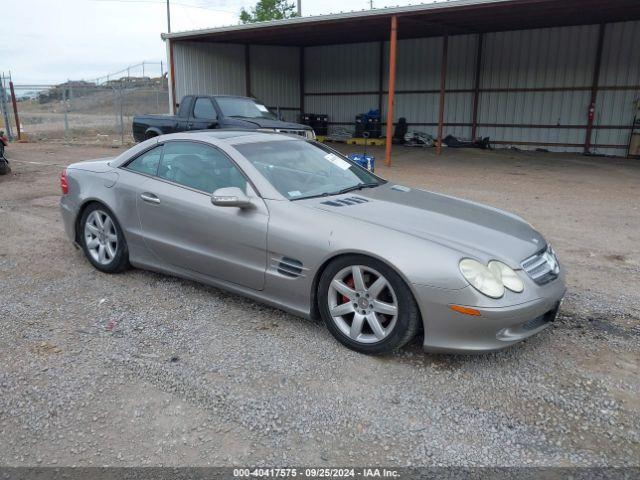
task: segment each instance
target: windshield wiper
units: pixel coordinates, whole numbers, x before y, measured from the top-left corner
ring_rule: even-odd
[[[349,187],[343,189],[339,191],[334,193],[334,195],[337,195],[346,193],[357,190],[360,190],[364,188],[372,188],[376,187],[380,185],[381,184],[376,182],[374,183],[367,183],[359,184]]]
[[[291,198],[289,199],[292,201],[302,200],[316,198],[322,197],[326,197],[330,195],[334,195],[336,193],[324,192],[323,193],[306,196]]]
[[[356,190],[360,190],[364,188],[372,188],[381,185],[380,183],[364,183],[345,188],[339,191],[333,192],[325,192],[317,194],[306,196],[293,198],[289,199],[292,201],[324,197],[338,195],[352,191]]]

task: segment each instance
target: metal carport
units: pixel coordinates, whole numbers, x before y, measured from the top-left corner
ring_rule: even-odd
[[[437,133],[439,147],[445,130],[461,136],[491,136],[493,144],[566,151],[620,155],[625,153],[634,112],[633,102],[640,92],[640,2],[633,0],[459,0],[423,5],[345,13],[165,34],[170,70],[170,101],[174,109],[177,98],[186,93],[255,95],[294,120],[297,114],[314,110],[329,114],[333,125],[346,125],[367,106],[379,107],[385,118],[388,139],[398,116],[405,116],[410,124]],[[391,142],[387,142],[385,163],[391,162]]]

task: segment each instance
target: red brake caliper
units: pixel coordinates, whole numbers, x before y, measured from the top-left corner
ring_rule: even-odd
[[[348,280],[345,282],[347,286],[353,289],[355,285],[354,283],[353,276],[350,276]],[[346,303],[350,301],[351,300],[347,297],[343,295],[342,296],[343,303]]]

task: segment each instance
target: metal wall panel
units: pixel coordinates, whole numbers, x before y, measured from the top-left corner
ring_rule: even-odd
[[[482,88],[513,88],[568,87],[591,86],[593,76],[598,30],[598,25],[583,26],[502,32],[485,34],[483,52],[481,84]]]
[[[605,37],[599,84],[603,86],[640,86],[640,21],[611,24],[606,26]],[[640,99],[640,89],[619,91],[600,91],[597,98],[595,122],[595,126],[631,126],[634,115],[634,102]],[[606,145],[628,145],[630,130],[626,129],[595,129],[592,135],[592,143]],[[606,149],[598,146],[595,151],[599,153],[626,155],[626,149]]]
[[[485,90],[479,96],[478,135],[505,142],[538,142],[556,151],[580,151],[584,140],[598,38],[599,25],[589,25],[484,34],[480,89]],[[307,112],[329,114],[331,122],[352,123],[356,114],[378,107],[380,46],[378,42],[311,47],[305,49],[305,108]],[[409,124],[421,124],[414,128],[435,134],[438,116],[442,38],[399,40],[394,118],[406,117]],[[189,92],[245,94],[244,46],[238,45],[208,44],[177,42],[174,48],[177,98]],[[299,107],[299,50],[295,47],[253,46],[251,50],[251,92],[269,105],[291,108]],[[450,36],[447,72],[447,90],[469,90],[446,93],[444,133],[467,137],[471,132],[476,55],[478,35]],[[611,87],[640,85],[640,21],[607,24],[599,85]],[[605,89],[598,92],[595,125],[620,128],[594,129],[592,143],[603,145],[626,145],[633,113],[633,101],[640,96],[640,90],[609,90]],[[388,42],[384,42],[383,58],[383,89],[387,89],[388,63]],[[609,154],[623,154],[625,149],[600,147],[597,151]],[[341,93],[345,92],[369,92],[350,95],[310,95],[314,93]],[[295,120],[297,111],[282,110],[284,118]],[[424,93],[401,93],[405,90],[432,90]],[[522,91],[522,89],[547,89],[547,91]],[[521,148],[534,148],[538,146],[517,145]],[[387,99],[383,98],[383,117]],[[548,91],[555,88],[565,88],[560,91]]]
[[[176,93],[176,101],[180,101],[183,96],[189,94],[206,94],[210,95],[219,94],[245,95],[245,73],[244,46],[231,44],[212,44],[192,42],[175,42],[173,50]]]
[[[634,102],[640,100],[640,90],[633,91],[599,91],[596,103],[594,124],[597,126],[616,127],[631,127],[634,116]],[[597,145],[623,145],[623,148],[614,148],[594,147],[594,153],[598,153],[625,156],[631,132],[630,128],[619,128],[615,129],[607,128],[595,128],[592,134],[591,143]]]
[[[409,93],[405,94],[396,94],[394,108],[394,124],[401,117],[405,117],[411,130],[421,131],[436,136],[439,113],[439,94],[435,93]],[[468,138],[471,134],[471,125],[473,93],[448,93],[445,98],[445,136],[449,134],[456,136]],[[383,123],[386,119],[387,97],[386,93],[383,97]]]
[[[299,64],[300,57],[299,48],[295,47],[263,46],[250,46],[250,74],[251,94],[270,107],[293,108],[299,108],[300,99]],[[294,118],[298,114],[293,112]]]
[[[440,75],[442,44],[442,38],[427,38],[421,39],[398,40],[397,48],[396,73],[396,90],[434,90],[440,88]],[[384,66],[384,89],[388,90],[388,41],[385,45]]]
[[[311,47],[305,49],[305,93],[330,92],[349,92],[378,91],[379,42]]]
[[[493,92],[485,92],[480,95],[479,116],[479,123],[484,124],[551,125],[559,126],[576,125],[586,125],[587,108],[590,100],[590,91],[586,90],[581,91]]]
[[[599,84],[609,86],[640,85],[640,21],[624,22],[606,25],[606,29]]]
[[[489,136],[495,140],[514,143],[520,148],[527,149],[538,148],[538,146],[517,145],[520,142],[536,142],[549,144],[543,148],[560,151],[578,151],[581,147],[569,147],[552,144],[583,144],[585,140],[585,127],[590,94],[588,88],[592,83],[598,35],[598,25],[551,28],[485,34],[482,62],[481,89],[515,89],[585,87],[583,91],[534,91],[482,92],[479,99],[478,123],[483,124],[499,125],[512,124],[520,127],[506,127],[481,125],[478,129],[478,136]],[[578,128],[543,128],[544,125],[557,126],[573,126]]]
[[[476,60],[478,37],[477,35],[460,35],[458,36],[452,36],[449,38],[446,85],[448,89],[473,89],[474,85],[476,68]]]
[[[437,124],[439,115],[439,93],[434,93],[440,90],[443,38],[438,38],[399,40],[398,47],[396,90],[394,110],[394,123],[402,116],[407,119],[411,129],[427,132],[435,136],[437,132],[437,126],[420,124]],[[462,35],[449,37],[446,86],[447,90],[466,90],[474,87],[477,35]],[[445,124],[470,124],[472,119],[473,95],[469,92],[447,93],[445,100]],[[471,133],[471,126],[453,125],[445,127],[445,133],[468,138]],[[385,44],[384,89],[388,89],[388,44]],[[403,90],[431,90],[431,93],[402,93]],[[383,118],[386,114],[387,99],[385,94],[383,105]]]
[[[590,96],[589,88],[592,84],[599,25],[486,34],[481,88],[588,87],[581,91],[533,92],[485,92],[480,95],[479,123],[528,125],[526,124],[575,125],[582,127],[577,129],[527,128],[497,128],[481,126],[478,133],[501,141],[584,144]],[[628,127],[633,119],[633,101],[640,96],[638,90],[610,91],[605,87],[640,85],[640,21],[606,24],[599,86],[606,88],[597,94],[595,126]],[[627,145],[630,130],[624,128],[595,128],[590,142],[595,145],[593,152],[624,156],[625,148],[606,147],[602,145]],[[583,148],[547,145],[548,150],[561,151],[582,151]]]
[[[379,42],[311,47],[305,49],[305,93],[377,92],[379,87]],[[328,114],[330,122],[339,123],[345,123],[342,128],[354,129],[353,123],[356,115],[378,107],[378,95],[368,94],[358,94],[356,95],[305,95],[305,111],[309,113]]]

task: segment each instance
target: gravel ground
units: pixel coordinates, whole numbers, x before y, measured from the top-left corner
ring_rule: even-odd
[[[115,149],[44,144],[13,144],[8,148],[14,174],[0,180],[0,465],[292,465],[569,466],[636,466],[640,464],[640,291],[640,215],[637,192],[640,164],[627,161],[547,154],[448,151],[439,159],[429,151],[399,150],[395,167],[378,169],[381,174],[396,181],[479,200],[524,215],[553,242],[567,270],[570,291],[555,325],[534,338],[508,351],[472,357],[423,354],[419,338],[398,354],[374,358],[352,352],[337,344],[323,326],[221,291],[183,280],[137,270],[114,276],[97,272],[65,238],[57,209],[59,168],[70,162],[118,153]]]

